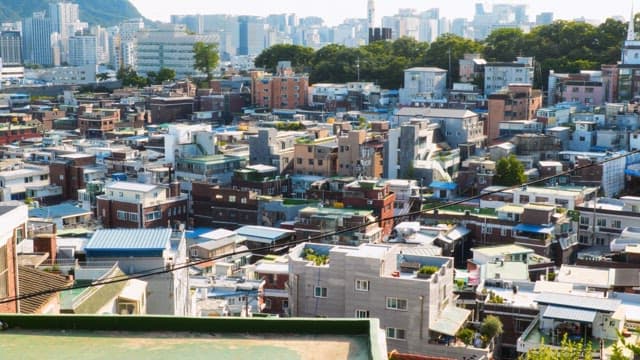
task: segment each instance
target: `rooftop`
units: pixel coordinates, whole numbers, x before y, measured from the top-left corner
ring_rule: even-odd
[[[386,356],[386,345],[379,339],[380,335],[378,319],[356,320],[336,319],[218,318],[185,318],[150,316],[113,317],[101,316],[23,316],[2,314],[0,320],[11,327],[3,333],[2,355],[8,358],[47,358],[54,354],[56,358],[78,358],[91,359],[112,358],[231,359],[249,358],[256,359],[311,359],[316,358],[339,359],[378,359]]]
[[[149,192],[155,190],[159,186],[153,185],[140,183],[121,181],[117,181],[106,186],[107,190],[116,190],[145,192]]]
[[[162,250],[170,248],[170,241],[172,234],[172,230],[167,228],[155,228],[153,229],[105,229],[97,230],[86,245],[85,250],[89,251],[94,250]]]
[[[274,241],[293,234],[295,232],[291,230],[262,226],[250,225],[246,225],[248,226],[243,226],[235,230],[237,234],[241,235],[245,237],[250,241],[268,242]]]
[[[75,206],[70,204],[65,203],[56,205],[31,209],[29,211],[29,217],[34,218],[62,218],[74,216],[88,215],[92,212]]]

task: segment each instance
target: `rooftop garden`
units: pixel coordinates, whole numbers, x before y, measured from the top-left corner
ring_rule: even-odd
[[[304,249],[303,256],[304,259],[312,262],[317,266],[325,265],[329,263],[329,255],[323,255],[319,254],[313,249],[309,247],[308,247]]]

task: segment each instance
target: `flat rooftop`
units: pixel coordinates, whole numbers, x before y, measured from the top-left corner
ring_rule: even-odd
[[[380,343],[379,324],[377,320],[315,319],[239,318],[218,319],[147,316],[116,317],[106,316],[30,316],[1,314],[0,321],[8,323],[10,328],[3,331],[0,352],[4,358],[38,359],[42,358],[61,359],[112,359],[292,359],[375,359],[386,355],[386,345]]]

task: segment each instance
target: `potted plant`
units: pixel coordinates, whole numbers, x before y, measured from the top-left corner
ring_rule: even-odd
[[[422,265],[417,272],[417,277],[419,278],[426,279],[430,278],[432,274],[436,273],[438,270],[437,266]]]

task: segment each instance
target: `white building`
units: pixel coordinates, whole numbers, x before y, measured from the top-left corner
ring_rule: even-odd
[[[149,30],[138,34],[136,49],[136,68],[139,73],[146,74],[151,71],[157,72],[162,68],[169,68],[175,70],[178,79],[200,74],[194,68],[194,54],[193,47],[196,42],[213,43],[217,43],[217,37],[213,35],[192,35],[186,33],[183,26],[165,26],[153,31]]]
[[[438,100],[443,99],[447,85],[447,71],[436,67],[416,67],[404,70],[404,87],[399,90],[399,100],[401,105],[408,105],[415,102],[424,102],[430,100]]]
[[[506,87],[511,84],[526,84],[533,85],[534,73],[533,58],[527,57],[517,57],[516,62],[492,62],[485,65],[484,95],[488,96]]]
[[[98,63],[97,58],[97,40],[96,36],[90,35],[77,35],[69,38],[69,52],[68,63],[72,66],[95,65]]]
[[[56,85],[72,85],[91,84],[96,82],[96,65],[73,66],[69,66],[30,70],[24,76],[29,79],[36,79],[48,83]]]
[[[5,170],[0,171],[0,198],[2,201],[13,200],[21,200],[26,198],[27,187],[46,186],[50,184],[49,179],[49,170],[47,167],[28,164],[24,164],[18,163]]]

